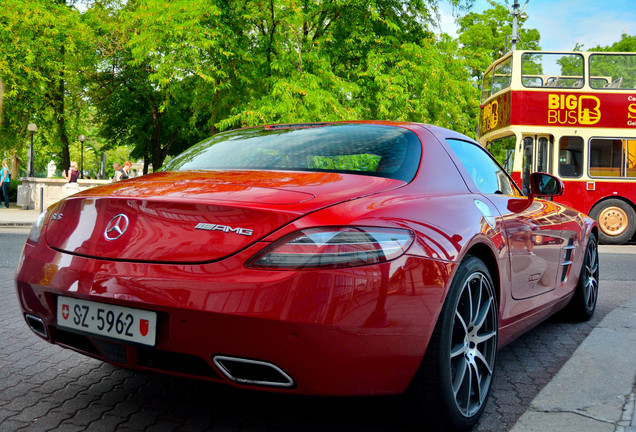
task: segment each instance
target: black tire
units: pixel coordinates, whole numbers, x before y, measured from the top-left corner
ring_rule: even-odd
[[[574,295],[566,309],[568,316],[574,320],[581,321],[589,320],[594,314],[597,302],[599,289],[599,264],[598,245],[595,235],[591,233],[588,243],[585,254],[576,289]]]
[[[476,424],[483,412],[491,389],[497,350],[498,328],[498,310],[493,282],[488,270],[482,261],[473,256],[468,256],[460,265],[452,283],[421,366],[413,381],[408,395],[415,406],[414,413],[426,426],[423,430],[466,431]]]
[[[630,240],[636,231],[636,212],[632,206],[623,200],[613,198],[604,201],[594,206],[590,212],[590,216],[598,222],[599,226],[599,240],[601,244],[622,244]]]

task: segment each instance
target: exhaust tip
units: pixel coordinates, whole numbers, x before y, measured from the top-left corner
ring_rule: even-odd
[[[294,380],[278,366],[268,362],[221,355],[213,356],[213,362],[217,367],[226,377],[235,382],[242,384],[261,386],[267,386],[285,388],[291,388],[295,386]]]
[[[33,332],[46,339],[48,339],[48,333],[44,324],[43,320],[36,316],[29,314],[25,314],[25,318],[27,323]]]

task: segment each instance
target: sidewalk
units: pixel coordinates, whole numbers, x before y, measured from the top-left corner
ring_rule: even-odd
[[[36,220],[40,213],[39,209],[25,210],[13,203],[12,202],[9,209],[3,208],[5,207],[0,208],[0,227],[30,227]]]
[[[611,311],[583,342],[554,378],[544,388],[532,402],[529,408],[520,418],[510,432],[542,432],[547,431],[570,432],[592,431],[597,432],[636,432],[636,414],[635,410],[636,390],[636,297]]]
[[[636,432],[636,297],[618,307],[606,316],[582,343],[554,378],[544,388],[531,403],[527,410],[519,419],[510,432],[579,432],[583,431],[604,432]],[[24,210],[14,205],[9,209],[0,208],[0,227],[30,227],[39,215],[39,209],[31,210]]]

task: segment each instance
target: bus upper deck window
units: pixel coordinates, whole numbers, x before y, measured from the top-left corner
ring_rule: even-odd
[[[511,57],[500,63],[495,66],[492,81],[492,88],[491,93],[494,94],[507,88],[511,86],[512,70],[512,57]]]
[[[483,102],[489,98],[491,94],[492,82],[493,70],[491,70],[484,75],[482,83],[481,101]]]
[[[614,54],[616,53],[595,53],[589,56],[590,74],[590,86],[595,89],[606,89],[610,90],[625,89],[632,91],[636,85],[636,75],[634,71],[636,67],[636,53]]]
[[[582,137],[562,137],[559,142],[559,176],[566,178],[577,178],[582,176],[583,172],[583,147],[584,145]]]
[[[543,87],[544,85],[542,77],[523,76],[522,79],[523,85],[526,87]]]
[[[575,88],[582,88],[584,83],[583,74],[583,56],[579,54],[542,53],[535,53],[530,52],[522,54],[522,82],[525,87],[535,87],[538,82],[537,77],[539,77],[544,87]]]

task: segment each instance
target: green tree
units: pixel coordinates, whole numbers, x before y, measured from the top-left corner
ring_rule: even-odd
[[[232,108],[231,115],[217,123],[220,129],[273,122],[367,119],[405,120],[429,122],[465,129],[468,99],[474,92],[462,63],[455,55],[457,48],[447,37],[439,42],[428,28],[433,18],[435,4],[423,1],[406,2],[394,0],[342,0],[330,2],[290,1],[286,2],[249,2],[252,6],[236,31],[240,40],[249,39],[252,44],[250,61],[241,62],[244,67],[239,74],[251,85],[242,93],[250,96]]]
[[[177,153],[210,133],[205,116],[198,115],[193,109],[200,108],[210,101],[202,102],[196,95],[210,93],[209,87],[220,80],[224,73],[209,60],[211,50],[228,36],[215,33],[217,13],[209,1],[154,2],[129,1],[124,4],[106,1],[97,3],[86,12],[86,18],[97,31],[95,50],[98,54],[92,73],[91,99],[97,108],[97,120],[100,125],[100,135],[110,142],[106,148],[127,144],[134,146],[130,157],[144,159],[144,173],[148,172],[150,163],[155,170],[160,168],[169,152]]]
[[[595,55],[590,58],[590,73],[592,77],[602,77],[611,79],[610,83],[606,83],[611,86],[616,86],[620,88],[632,88],[636,87],[636,56],[632,55],[627,55],[613,54],[611,55]],[[599,52],[636,52],[636,36],[632,36],[622,33],[620,41],[606,47],[598,46],[590,49],[590,51]],[[593,81],[591,83],[593,87],[603,87],[607,81],[603,80]]]
[[[79,13],[73,6],[73,2],[67,3],[63,0],[4,0],[0,13],[0,77],[4,83],[3,109],[0,113],[2,120],[0,127],[0,141],[5,149],[12,153],[12,166],[15,174],[18,158],[26,159],[27,136],[26,125],[34,121],[38,126],[36,137],[38,148],[52,146],[52,151],[36,153],[35,163],[36,171],[43,170],[51,153],[66,167],[69,163],[69,136],[76,136],[85,102],[82,96],[83,90],[78,84],[84,60],[83,54],[91,37],[90,28],[82,24]]]
[[[621,40],[611,45],[603,47],[599,45],[590,49],[589,51],[608,52],[636,52],[636,36],[632,36],[625,33],[621,34]]]
[[[471,76],[480,81],[485,71],[491,63],[500,58],[510,49],[508,41],[512,33],[512,18],[508,10],[505,6],[496,3],[492,0],[488,0],[492,7],[481,13],[471,12],[459,19],[459,40],[462,45],[462,56],[468,62],[471,72]],[[540,33],[535,29],[524,29],[524,20],[519,19],[519,41],[516,49],[527,50],[539,50]]]

